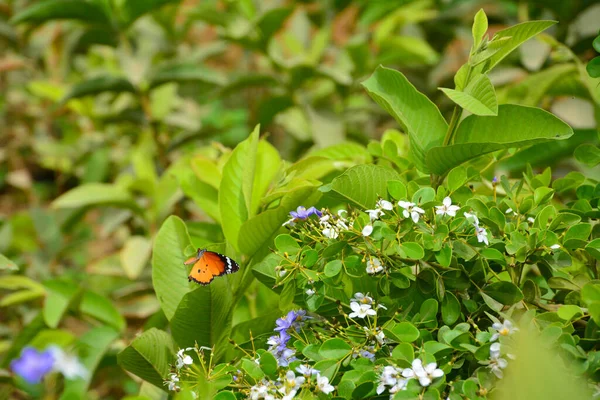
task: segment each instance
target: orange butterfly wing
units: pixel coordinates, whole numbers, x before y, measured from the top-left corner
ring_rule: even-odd
[[[209,284],[215,277],[234,272],[238,270],[239,266],[234,261],[227,257],[214,252],[204,251],[200,257],[192,257],[183,263],[186,265],[193,264],[193,266],[188,277],[188,281],[193,281],[200,284],[205,285]]]

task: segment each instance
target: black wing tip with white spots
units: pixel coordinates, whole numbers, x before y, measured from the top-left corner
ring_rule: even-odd
[[[219,256],[225,265],[225,274],[230,274],[238,271],[239,270],[239,266],[236,261],[227,256],[219,254]]]

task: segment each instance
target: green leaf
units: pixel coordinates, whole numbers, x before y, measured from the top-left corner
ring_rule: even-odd
[[[185,250],[190,244],[190,239],[184,222],[179,218],[175,216],[171,216],[164,222],[155,238],[152,257],[152,279],[155,292],[167,319],[171,320],[180,302],[183,298],[190,290],[190,285],[188,282],[188,271],[183,264],[188,257],[185,256]]]
[[[427,163],[429,168],[438,175],[442,175],[454,167],[473,158],[498,150],[509,148],[520,147],[552,140],[559,140],[568,138],[574,134],[571,127],[553,115],[541,109],[514,105],[500,105],[497,117],[472,115],[464,119],[460,124],[455,136],[454,143],[448,146],[433,147],[427,154]]]
[[[590,76],[590,77],[595,78],[600,78],[600,56],[598,56],[589,61],[586,65],[586,70]]]
[[[388,190],[389,193],[392,197],[393,198],[397,200],[402,200],[407,199],[407,191],[406,187],[403,182],[394,180],[391,180],[387,182]]]
[[[264,373],[269,376],[275,376],[277,372],[277,368],[278,366],[277,361],[273,355],[273,354],[267,351],[261,354],[259,362],[260,362],[260,366]]]
[[[220,72],[205,67],[196,63],[192,64],[184,63],[168,63],[160,66],[150,73],[149,83],[149,87],[153,88],[170,82],[174,82],[182,84],[194,82],[204,83],[218,86],[222,86],[226,84],[226,77]]]
[[[472,28],[472,34],[474,42],[473,47],[474,49],[478,48],[488,28],[488,20],[486,15],[483,9],[480,9],[476,14],[474,18],[474,22]]]
[[[590,235],[592,231],[592,225],[588,223],[580,223],[570,227],[565,234],[563,241],[563,246],[569,249],[584,248],[587,244],[587,240]]]
[[[585,250],[593,257],[597,260],[600,260],[600,238],[598,238],[591,241],[586,245]]]
[[[387,197],[387,182],[391,180],[398,180],[398,174],[393,169],[370,164],[365,165],[358,165],[349,169],[339,176],[334,179],[330,185],[330,189],[347,200],[365,209],[370,209],[374,207],[379,197]]]
[[[407,258],[417,260],[424,258],[424,250],[418,243],[414,242],[404,242],[400,244],[399,249],[404,252]]]
[[[173,3],[174,4],[178,3],[182,0],[146,0],[142,1],[123,1],[121,4],[120,16],[123,20],[124,26],[128,26],[132,24],[135,20],[147,13],[157,9],[167,4]]]
[[[174,356],[175,352],[171,337],[167,332],[152,328],[135,338],[131,344],[118,354],[117,359],[119,365],[127,371],[160,388],[164,388],[163,382],[170,370],[170,365],[174,360]]]
[[[19,269],[17,265],[12,261],[0,253],[0,271],[18,271]]]
[[[240,251],[248,255],[252,255],[262,247],[266,243],[270,241],[273,235],[277,233],[281,228],[283,223],[290,218],[289,212],[304,204],[315,192],[315,187],[302,187],[284,195],[279,204],[276,208],[267,210],[250,219],[243,223],[240,229],[238,246]]]
[[[139,208],[128,191],[118,186],[112,184],[96,183],[89,183],[74,188],[63,194],[54,200],[51,206],[56,209],[67,208],[76,208],[94,206],[108,206],[110,205],[124,207],[139,211]]]
[[[107,76],[102,76],[100,77],[94,78],[78,83],[61,99],[60,103],[64,104],[69,100],[82,97],[95,95],[106,92],[119,93],[128,92],[135,93],[136,89],[130,81],[123,77]]]
[[[412,324],[409,322],[404,321],[397,324],[393,326],[392,330],[391,330],[394,335],[403,342],[408,342],[408,343],[416,341],[419,338],[420,334],[419,330]]]
[[[562,319],[568,321],[570,321],[577,316],[583,316],[583,312],[579,306],[573,305],[561,305],[557,311],[558,316]]]
[[[56,328],[75,296],[79,290],[79,286],[71,282],[56,280],[44,282],[47,294],[43,309],[43,314],[46,324],[51,328]]]
[[[337,275],[338,275],[341,270],[343,265],[341,260],[332,260],[325,265],[324,270],[324,274],[328,277],[333,277]]]
[[[441,145],[448,127],[438,108],[424,95],[413,86],[401,72],[379,66],[370,78],[366,80],[362,84],[373,99],[399,122],[406,130],[409,136],[411,145],[411,153],[418,169],[426,173],[430,171],[426,160],[427,151],[433,147]]]
[[[493,299],[505,305],[511,305],[517,303],[523,299],[523,294],[517,286],[510,282],[506,282],[496,282],[486,286],[483,291],[489,296]]]
[[[75,0],[48,0],[34,3],[17,14],[9,21],[14,24],[25,23],[31,23],[37,25],[53,20],[68,19],[73,19],[92,24],[110,25],[110,19],[101,7],[89,1]]]
[[[590,144],[582,144],[575,149],[574,155],[577,160],[582,163],[590,167],[594,167],[600,163],[600,148],[594,145]]]
[[[349,355],[352,350],[351,346],[343,340],[338,338],[332,338],[324,342],[319,349],[319,353],[322,357],[326,359],[330,359],[339,360]]]
[[[278,251],[282,252],[286,252],[289,254],[296,254],[300,249],[298,242],[291,236],[287,234],[283,234],[276,237],[274,242],[276,247]]]
[[[520,45],[529,39],[553,25],[557,23],[556,21],[549,21],[542,20],[538,21],[532,21],[521,23],[497,32],[492,40],[493,41],[506,38],[499,51],[492,55],[485,67],[485,72],[489,71],[493,68],[503,59]]]
[[[84,379],[66,380],[64,390],[60,399],[65,400],[77,398],[84,398],[90,383],[95,373],[93,373],[113,341],[119,337],[119,333],[110,327],[100,326],[91,329],[82,335],[76,343],[76,347],[78,351],[80,360],[83,365],[90,373],[88,377]]]
[[[259,210],[262,199],[267,191],[273,180],[279,172],[281,161],[278,150],[265,140],[264,139],[258,142],[258,146],[256,158],[256,165],[254,175],[253,187],[250,206],[249,209],[249,215],[254,216]]]
[[[284,283],[283,289],[282,289],[280,294],[279,305],[280,310],[285,311],[289,310],[292,306],[296,293],[296,282],[293,278]]]
[[[498,104],[494,88],[489,78],[485,74],[481,74],[475,79],[471,81],[463,91],[444,88],[440,88],[450,99],[461,107],[473,114],[484,116],[496,116],[498,113]]]
[[[223,168],[223,173],[220,185],[219,194],[219,206],[223,232],[228,242],[238,249],[238,240],[240,229],[243,223],[247,221],[249,216],[249,208],[251,204],[252,190],[256,160],[256,155],[258,143],[259,127],[257,126],[250,136],[245,140],[237,145]]]
[[[447,325],[451,325],[455,323],[458,319],[460,317],[461,309],[460,303],[456,297],[452,292],[446,291],[445,295],[442,301],[441,311],[443,323]]]
[[[151,240],[143,236],[132,236],[127,239],[119,254],[120,258],[121,264],[128,278],[134,280],[140,276],[150,257],[152,248],[152,244]]]
[[[126,325],[126,321],[110,299],[97,293],[90,291],[85,291],[81,300],[80,307],[80,311],[85,314],[86,314],[115,328],[119,331],[122,331]]]
[[[452,255],[452,248],[449,244],[445,244],[440,251],[435,254],[435,257],[437,261],[441,265],[448,268],[451,263]]]
[[[425,327],[432,328],[437,326],[437,316],[439,303],[435,299],[429,298],[422,303],[419,312],[420,316],[420,320]]]
[[[212,347],[214,345],[217,358],[226,350],[225,344],[230,336],[233,301],[233,297],[227,277],[214,280],[210,285],[200,287],[184,295],[175,312],[170,322],[173,338],[180,348],[193,347],[196,343],[200,346]]]

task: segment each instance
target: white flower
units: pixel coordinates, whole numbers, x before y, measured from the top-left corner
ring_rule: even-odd
[[[293,371],[287,371],[284,382],[283,381],[283,386],[277,390],[282,394],[290,396],[289,398],[293,398],[300,387],[305,381],[305,377],[303,376],[296,377]]]
[[[286,226],[293,227],[295,226],[295,218],[292,218],[282,224],[282,226]]]
[[[371,221],[373,221],[379,219],[380,216],[384,215],[384,213],[381,209],[377,208],[373,210],[365,210],[369,215]]]
[[[381,329],[375,336],[375,338],[380,345],[383,345],[385,342],[385,335],[383,331]]]
[[[364,304],[369,304],[370,306],[373,302],[373,298],[360,292],[356,292],[353,298],[349,301],[354,302],[356,302]]]
[[[487,232],[484,228],[477,226],[476,229],[476,233],[478,242],[480,243],[482,242],[486,244],[487,245],[489,245],[489,242],[487,236]]]
[[[409,217],[414,221],[412,222],[417,223],[420,217],[420,214],[424,214],[425,212],[424,210],[419,207],[416,206],[416,204],[411,202],[399,201],[398,204],[400,207],[404,209],[402,214],[405,218],[409,218]]]
[[[336,227],[339,229],[349,230],[349,228],[346,223],[345,220],[339,219],[336,223]]]
[[[528,217],[527,220],[528,222],[533,224],[535,221],[536,220],[532,217]]]
[[[324,229],[323,230],[322,232],[324,236],[330,239],[336,239],[339,235],[339,231],[334,227],[329,226]]]
[[[309,296],[311,296],[315,294],[315,290],[311,289],[308,289],[304,292]]]
[[[495,322],[492,326],[492,330],[495,331],[490,340],[492,342],[497,340],[501,336],[507,336],[518,330],[518,328],[514,327],[510,320],[504,320],[504,323]]]
[[[370,224],[369,224],[365,226],[362,231],[362,235],[366,237],[366,236],[370,236],[373,231],[373,226]]]
[[[338,210],[337,214],[340,218],[344,218],[343,213],[347,214],[347,210],[343,209],[339,209],[341,210]]]
[[[441,206],[436,206],[436,214],[441,215],[448,215],[454,217],[456,216],[456,212],[461,208],[459,206],[453,205],[450,197],[445,197],[443,200],[443,205]]]
[[[173,373],[169,375],[169,380],[165,381],[164,384],[167,385],[169,391],[179,391],[180,389],[179,384],[178,386],[179,378],[176,374]]]
[[[560,249],[560,245],[559,244],[555,244],[551,246],[550,245],[550,249],[555,250]]]
[[[430,363],[423,367],[421,359],[415,359],[412,363],[412,368],[407,368],[402,371],[402,375],[406,378],[414,378],[418,379],[421,386],[426,387],[430,385],[434,379],[440,377],[444,375],[444,373],[441,369],[437,368],[437,363]]]
[[[513,212],[513,209],[512,208],[508,208],[505,212],[505,214],[509,214]]]
[[[329,223],[328,222],[331,217],[329,214],[323,214],[321,218],[320,216],[319,223],[322,225],[329,225]]]
[[[51,346],[49,349],[54,359],[53,370],[60,372],[66,379],[73,379],[80,378],[85,379],[89,376],[89,372],[76,356],[67,354],[59,346]]]
[[[255,385],[250,388],[250,399],[253,400],[266,399],[270,398],[266,396],[271,396],[272,399],[272,397],[268,392],[269,390],[267,386],[261,383]]]
[[[335,390],[335,387],[333,386],[329,383],[329,379],[325,376],[320,376],[320,374],[317,378],[317,388],[322,392],[325,394],[329,394]]]
[[[406,387],[407,380],[402,378],[401,374],[402,370],[393,366],[385,366],[379,378],[379,384],[376,390],[377,394],[379,395],[385,391],[386,386],[391,387],[389,392],[394,393]]]
[[[187,355],[184,354],[184,351],[188,351],[193,349],[191,348],[187,348],[185,349],[180,349],[177,353],[176,367],[177,369],[178,370],[187,365],[189,365],[193,364],[193,360],[191,356]]]
[[[319,375],[320,371],[315,369],[308,365],[304,364],[299,366],[296,369],[297,372],[307,377],[314,375]]]
[[[479,221],[477,216],[473,213],[469,213],[465,212],[464,215],[467,220],[470,220],[476,226],[480,225],[479,224]]]
[[[351,318],[364,318],[368,316],[369,315],[376,315],[376,310],[372,309],[370,304],[360,304],[356,302],[351,302],[350,304],[350,308],[351,308],[353,312],[349,314],[350,319]]]
[[[490,359],[488,365],[491,371],[497,378],[502,379],[503,377],[503,369],[507,368],[508,363],[505,359],[500,357],[499,343],[494,343],[490,349]],[[498,345],[496,349],[492,349],[496,344]]]
[[[367,261],[366,272],[369,274],[375,274],[384,270],[384,266],[383,268],[381,261],[377,258],[373,257]]]
[[[393,210],[393,204],[390,202],[386,200],[380,199],[377,203],[376,205],[378,209],[379,208],[385,210]]]

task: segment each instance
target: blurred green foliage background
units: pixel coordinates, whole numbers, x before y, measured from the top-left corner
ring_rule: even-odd
[[[453,76],[469,56],[473,15],[482,7],[490,20],[489,34],[519,22],[535,19],[556,19],[560,23],[526,43],[490,75],[500,102],[539,106],[552,111],[575,128],[576,134],[568,140],[523,150],[497,169],[518,177],[528,161],[535,167],[553,165],[557,177],[574,170],[590,174],[599,173],[573,160],[573,151],[582,143],[598,144],[600,92],[582,72],[582,65],[597,55],[590,44],[600,29],[600,4],[592,0],[563,1],[399,0],[258,1],[198,0],[4,0],[0,2],[0,254],[0,273],[22,271],[0,284],[0,351],[4,366],[21,348],[13,343],[23,327],[40,318],[39,310],[55,292],[61,305],[63,280],[70,279],[95,292],[76,313],[65,314],[68,298],[60,315],[44,314],[44,322],[77,335],[89,330],[90,317],[111,323],[120,333],[115,345],[99,360],[101,372],[91,384],[97,398],[116,398],[138,392],[138,383],[126,374],[117,375],[116,355],[139,331],[166,324],[150,280],[149,262],[153,237],[168,214],[182,216],[199,245],[224,241],[213,200],[217,195],[213,184],[233,147],[248,136],[257,123],[284,160],[295,161],[333,145],[350,142],[365,146],[398,124],[369,98],[360,85],[379,64],[400,70],[449,117],[453,105],[437,87],[453,87]],[[234,314],[234,322],[242,322],[273,303],[273,294],[252,286]],[[342,147],[335,156],[344,166],[364,162],[365,154]],[[60,196],[83,185],[91,188],[82,196]],[[182,165],[193,157],[192,171],[182,172]]]

